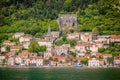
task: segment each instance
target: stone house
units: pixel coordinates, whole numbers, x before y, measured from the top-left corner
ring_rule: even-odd
[[[11,42],[10,40],[5,40],[3,43],[3,45],[8,46],[12,46],[16,44],[15,42]]]
[[[56,54],[56,55],[61,56],[67,56],[69,51],[69,47],[67,46],[61,45],[63,46],[55,46]]]
[[[20,36],[19,41],[20,43],[24,42],[28,42],[32,40],[34,38],[30,35],[26,35],[21,37]]]
[[[10,46],[10,51],[13,52],[17,52],[21,50],[22,50],[22,46]]]
[[[46,39],[42,39],[38,40],[39,47],[40,46],[44,46],[44,44],[47,48],[51,48],[52,44],[51,41],[45,40]]]
[[[91,42],[92,40],[92,33],[90,32],[81,32],[80,35],[81,41],[86,42]]]
[[[29,57],[30,63],[29,61],[29,66],[38,66],[36,67],[40,66],[43,66],[43,58],[39,56],[35,56],[37,57]]]
[[[79,40],[80,36],[80,34],[76,32],[68,34],[67,35],[67,39],[69,40],[74,39],[75,40]]]
[[[24,36],[24,32],[18,32],[14,34],[13,37],[14,38],[21,38],[19,37]]]
[[[120,35],[110,35],[110,40],[111,42],[120,43]]]
[[[98,59],[94,58],[90,58],[88,62],[88,66],[91,67],[100,67],[100,61]]]

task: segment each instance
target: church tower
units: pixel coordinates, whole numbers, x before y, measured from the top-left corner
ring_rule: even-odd
[[[46,40],[51,41],[52,41],[51,29],[50,25],[49,27],[48,25],[48,31],[46,36]]]

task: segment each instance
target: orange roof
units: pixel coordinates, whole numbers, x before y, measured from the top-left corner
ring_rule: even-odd
[[[103,54],[103,56],[112,56],[112,54]]]
[[[77,46],[84,46],[84,44],[80,43],[78,43]]]
[[[14,49],[19,49],[23,47],[21,46],[12,46],[9,48]]]
[[[68,36],[72,36],[79,35],[79,33],[73,32],[75,33],[68,34]]]
[[[48,42],[50,41],[43,39],[41,39],[37,42]]]
[[[53,59],[57,59],[55,58],[60,59],[64,59],[62,60],[66,59],[66,57],[60,56],[52,56]]]
[[[96,53],[96,56],[102,56],[102,53]]]
[[[33,57],[29,57],[29,59],[42,59],[42,57],[40,56],[31,56]]]
[[[28,53],[30,51],[26,50],[21,51],[24,53]]]
[[[82,60],[84,58],[82,57],[76,57],[77,60]]]
[[[111,37],[110,35],[111,39],[120,39],[120,35],[111,35]]]
[[[8,40],[5,40],[4,43],[10,43],[12,41]]]
[[[24,38],[32,38],[32,36],[30,35],[25,35]]]

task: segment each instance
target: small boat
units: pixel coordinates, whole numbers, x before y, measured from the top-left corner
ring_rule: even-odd
[[[75,68],[82,68],[84,66],[80,65],[73,65],[70,67]]]

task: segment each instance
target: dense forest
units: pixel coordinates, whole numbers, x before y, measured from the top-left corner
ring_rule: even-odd
[[[101,36],[103,34],[120,34],[120,0],[0,0],[0,44],[4,39],[8,39],[14,33],[19,31],[21,32],[25,32],[26,34],[30,34],[36,36],[34,37],[38,37],[45,33],[47,30],[48,26],[51,26],[51,29],[54,31],[59,31],[57,22],[58,14],[77,14],[78,18],[78,31],[92,31],[95,27],[99,28]]]

